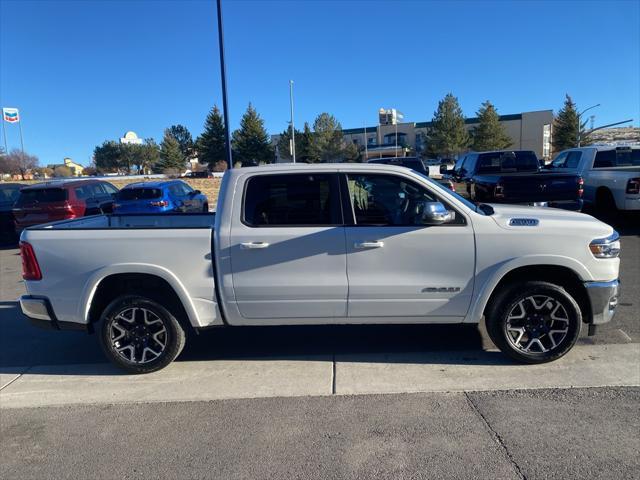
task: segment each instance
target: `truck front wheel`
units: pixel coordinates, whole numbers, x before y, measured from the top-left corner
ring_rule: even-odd
[[[487,312],[486,319],[487,330],[493,342],[503,353],[520,362],[532,364],[550,362],[563,356],[574,346],[579,335],[582,321],[581,311],[575,300],[561,287],[551,283],[539,281],[527,281],[506,289],[495,298]]]
[[[163,306],[151,299],[136,295],[122,295],[113,300],[106,308],[101,316],[99,330],[99,338],[102,349],[111,362],[130,373],[149,373],[163,368],[173,361],[181,352],[185,344],[185,332],[175,317]]]

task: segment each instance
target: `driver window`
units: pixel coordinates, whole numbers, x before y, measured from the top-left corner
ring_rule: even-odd
[[[422,187],[401,177],[386,175],[358,174],[349,174],[348,179],[349,193],[357,225],[394,226],[422,226],[422,207],[425,202],[433,202],[438,201],[435,196]]]

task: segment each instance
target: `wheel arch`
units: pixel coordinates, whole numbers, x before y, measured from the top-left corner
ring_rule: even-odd
[[[115,265],[96,272],[87,283],[83,295],[84,301],[80,302],[80,307],[85,309],[80,315],[87,324],[95,323],[106,305],[117,296],[123,294],[139,294],[144,295],[167,306],[186,326],[199,326],[199,318],[190,296],[184,287],[172,273],[162,267],[138,264],[136,265]]]
[[[613,190],[607,185],[601,185],[596,188],[594,196],[594,204],[597,208],[601,208],[607,205],[602,202],[612,201],[615,208],[619,209],[623,206],[618,204],[618,200],[617,196]]]
[[[581,311],[583,323],[589,323],[592,316],[591,307],[587,291],[581,278],[576,271],[566,266],[553,264],[543,264],[541,265],[527,265],[514,268],[505,273],[491,290],[491,291],[483,305],[481,311],[483,315],[492,307],[492,303],[497,297],[500,291],[507,285],[529,280],[544,281],[554,284],[561,287],[574,298]]]
[[[480,323],[490,301],[501,288],[508,282],[524,279],[531,280],[542,280],[557,284],[560,278],[564,283],[563,287],[570,286],[570,291],[576,295],[576,300],[580,306],[585,320],[591,320],[590,304],[584,283],[595,279],[583,264],[576,260],[568,257],[548,255],[533,255],[519,257],[495,266],[493,269],[486,269],[476,274],[474,299],[464,322],[469,323]]]

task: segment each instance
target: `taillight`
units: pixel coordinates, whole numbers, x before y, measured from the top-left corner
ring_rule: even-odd
[[[24,280],[34,281],[35,280],[42,280],[42,274],[32,246],[28,243],[21,241],[19,245],[22,262],[22,267],[23,271],[22,275]]]
[[[154,201],[150,202],[150,205],[156,207],[165,207],[169,205],[168,201],[163,200],[161,201]]]
[[[639,194],[640,192],[640,178],[633,178],[629,179],[627,184],[626,191],[627,194]]]
[[[581,177],[578,178],[577,189],[578,197],[581,198],[582,198],[584,191],[584,179]]]
[[[453,182],[449,182],[449,187],[451,191],[456,192],[456,190],[455,186]]]
[[[504,186],[500,183],[498,183],[495,188],[494,193],[495,198],[504,198]]]

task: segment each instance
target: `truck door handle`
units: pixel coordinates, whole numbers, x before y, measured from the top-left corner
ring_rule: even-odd
[[[269,247],[269,243],[265,242],[245,242],[240,245],[242,249],[261,249]]]
[[[380,248],[384,246],[384,242],[380,241],[367,241],[363,242],[356,242],[353,246],[357,249],[376,248]]]

